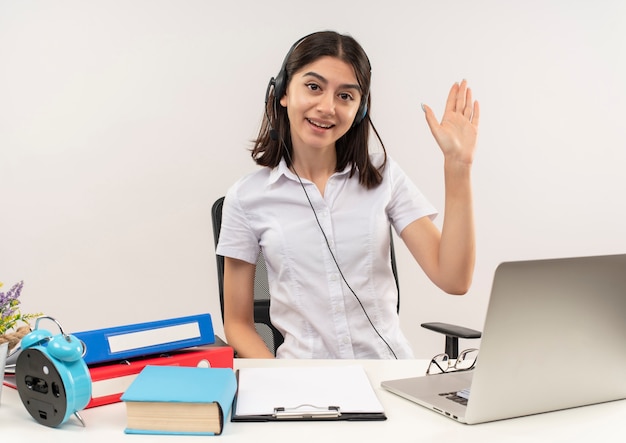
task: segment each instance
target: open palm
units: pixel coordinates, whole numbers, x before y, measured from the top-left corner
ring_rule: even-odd
[[[471,164],[473,160],[477,137],[479,120],[479,107],[478,102],[472,100],[472,93],[465,79],[460,83],[455,83],[450,90],[441,122],[439,123],[430,107],[423,105],[427,123],[436,141],[447,159],[453,159],[464,163]]]

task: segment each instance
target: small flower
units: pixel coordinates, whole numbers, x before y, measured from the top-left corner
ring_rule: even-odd
[[[19,299],[23,286],[23,280],[11,287],[11,289],[5,293],[0,291],[0,336],[11,330],[21,322],[25,323],[34,318],[39,317],[42,313],[32,314],[22,314],[19,309],[20,302]],[[0,281],[0,287],[4,286]]]

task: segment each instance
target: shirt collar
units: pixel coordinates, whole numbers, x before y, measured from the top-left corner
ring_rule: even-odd
[[[279,165],[271,170],[268,179],[268,185],[271,185],[278,181],[281,176],[284,176],[289,179],[296,181],[298,181],[298,177],[289,168],[286,163],[284,158],[280,161]],[[332,176],[338,176],[350,173],[351,166],[347,165],[344,170],[339,172],[335,172]]]

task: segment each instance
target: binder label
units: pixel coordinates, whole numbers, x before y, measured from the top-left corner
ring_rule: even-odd
[[[183,324],[163,327],[141,331],[109,336],[108,341],[111,353],[116,353],[158,345],[163,343],[180,341],[202,337],[201,336],[200,330],[197,322]]]

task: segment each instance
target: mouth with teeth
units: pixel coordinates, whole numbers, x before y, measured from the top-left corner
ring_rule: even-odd
[[[329,129],[335,126],[334,124],[325,124],[313,121],[313,120],[306,118],[308,119],[306,119],[308,123],[318,128],[325,129]]]

